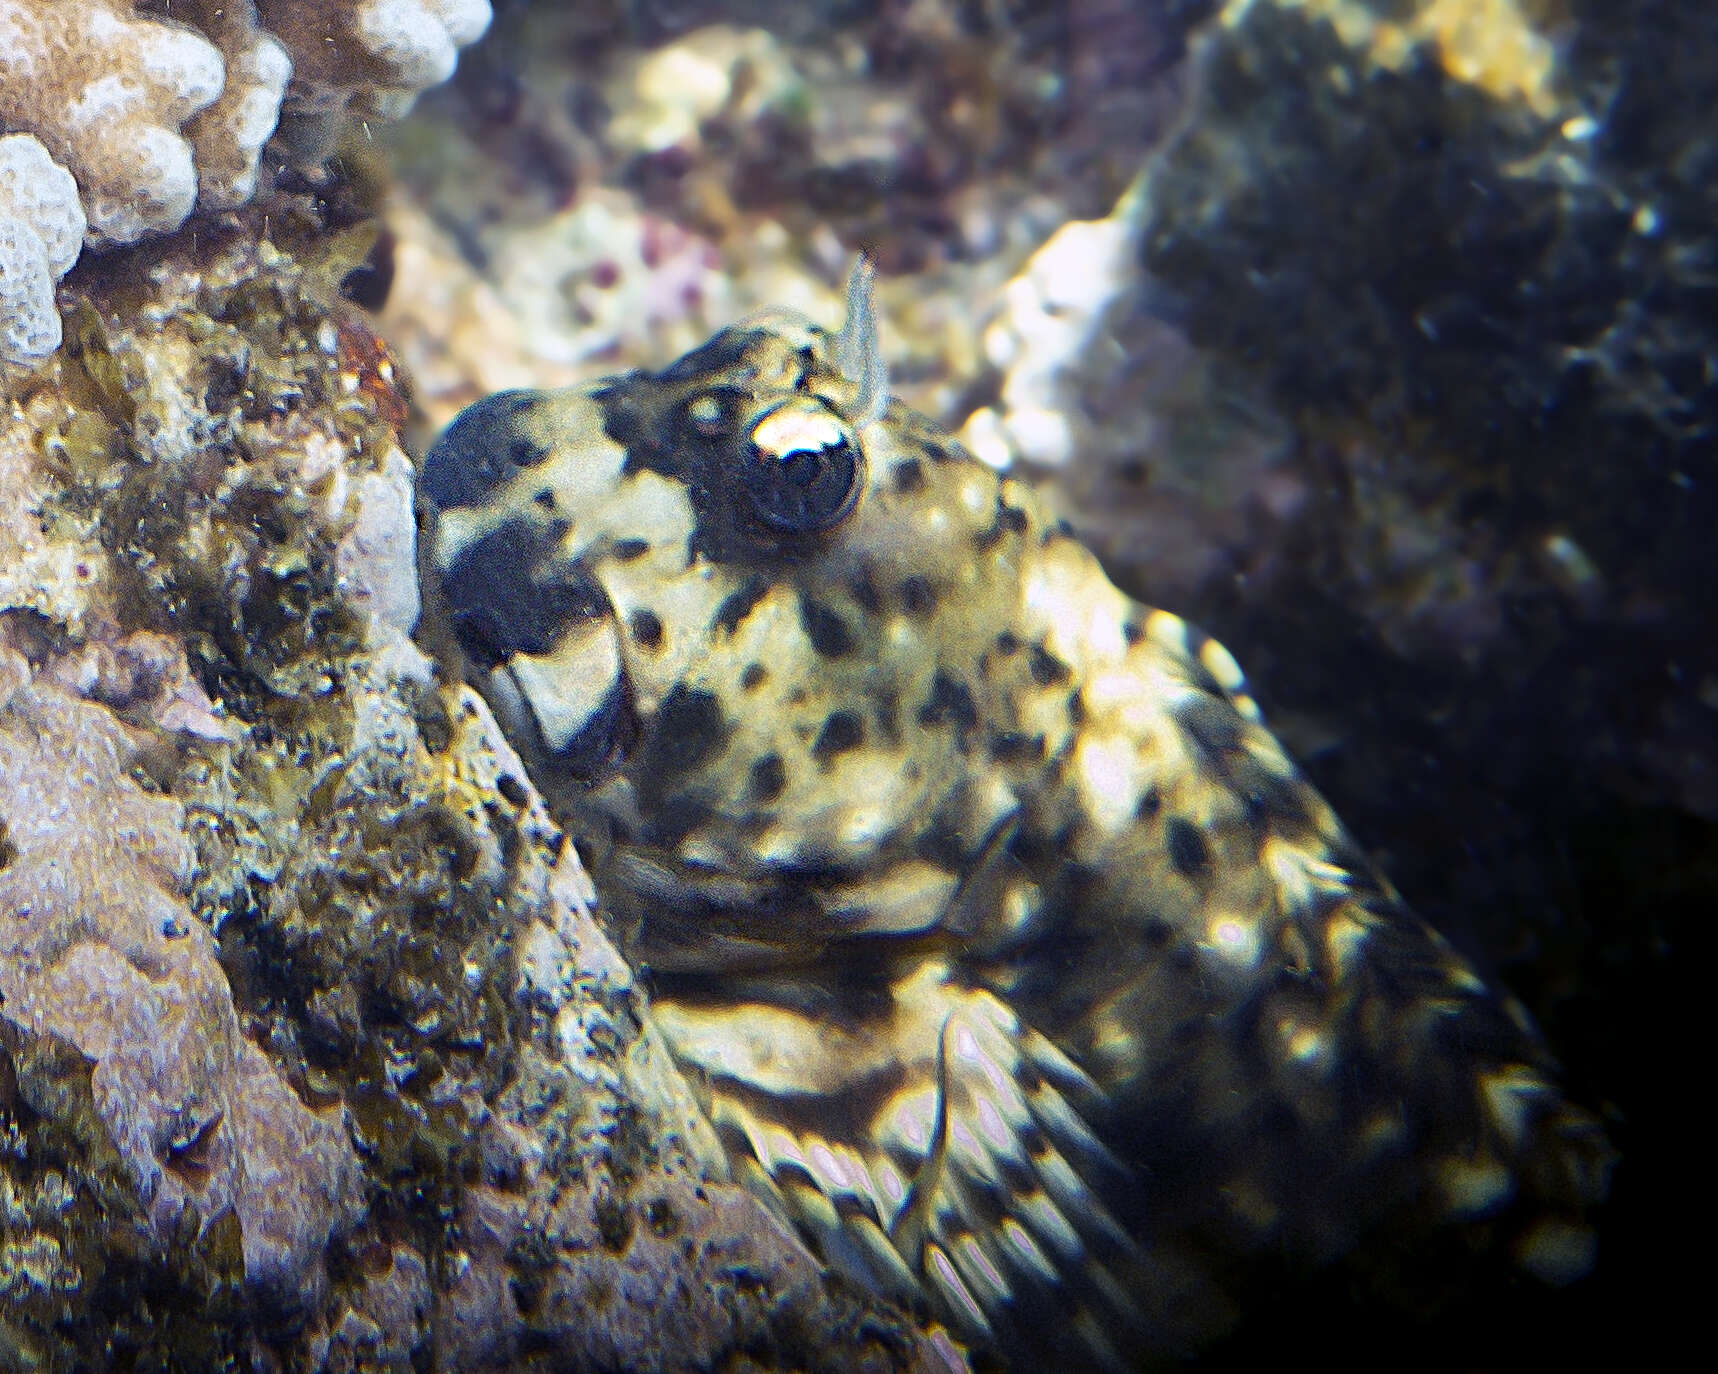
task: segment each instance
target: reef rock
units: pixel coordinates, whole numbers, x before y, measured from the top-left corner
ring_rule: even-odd
[[[61,1258],[58,1283],[14,1288],[15,1329],[30,1332],[19,1344],[42,1355],[69,1354],[54,1331],[53,1307],[61,1301],[98,1308],[125,1280],[102,1271],[128,1248],[197,1250],[223,1217],[234,1220],[242,1282],[294,1308],[315,1299],[325,1282],[324,1255],[331,1232],[350,1226],[364,1206],[359,1166],[338,1105],[313,1110],[294,1093],[260,1049],[244,1037],[211,933],[188,908],[194,856],[179,802],[144,790],[132,777],[143,742],[108,709],[58,687],[14,648],[0,648],[0,1041],[12,1086],[5,1112],[21,1150],[10,1159],[5,1189],[14,1199],[52,1188],[68,1205],[6,1220],[8,1241],[17,1244],[16,1224]],[[83,1214],[92,1198],[106,1194],[109,1238]],[[219,1242],[209,1241],[210,1265],[218,1265]]]
[[[91,263],[69,303],[69,344],[35,371],[0,372],[10,403],[0,422],[0,930],[0,1280],[6,1301],[0,1344],[45,1369],[83,1368],[113,1357],[261,1367],[510,1369],[551,1343],[567,1368],[709,1369],[742,1352],[750,1367],[882,1370],[959,1367],[960,1353],[900,1310],[840,1287],[748,1192],[724,1180],[725,1160],[653,1026],[644,994],[600,929],[580,864],[479,698],[438,678],[407,635],[418,613],[409,461],[400,443],[406,405],[388,352],[337,290],[372,244],[372,230],[331,233],[314,200],[279,197],[135,260]]]

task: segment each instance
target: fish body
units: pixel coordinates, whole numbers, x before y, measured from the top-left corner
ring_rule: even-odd
[[[839,337],[783,312],[738,324],[669,367],[560,391],[503,393],[468,408],[425,456],[418,488],[429,517],[425,580],[463,658],[544,792],[575,833],[630,955],[651,972],[653,1014],[746,1179],[834,1263],[885,1293],[929,1303],[971,1340],[1071,1366],[1126,1367],[1182,1355],[1225,1327],[1257,1258],[1315,1267],[1371,1235],[1476,1227],[1524,1268],[1561,1281],[1591,1264],[1590,1208],[1604,1191],[1609,1152],[1596,1122],[1562,1097],[1547,1052],[1523,1013],[1402,904],[1270,734],[1231,654],[1175,616],[1131,601],[1029,487],[978,463],[936,425],[888,398],[863,270]]]

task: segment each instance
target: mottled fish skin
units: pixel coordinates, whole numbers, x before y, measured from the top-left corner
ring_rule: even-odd
[[[1314,1265],[1381,1231],[1411,1236],[1472,1224],[1523,1267],[1556,1281],[1586,1269],[1610,1155],[1601,1130],[1558,1092],[1548,1055],[1526,1018],[1398,900],[1265,727],[1231,654],[1173,615],[1129,600],[1027,486],[983,467],[933,424],[886,397],[865,283],[856,283],[849,327],[838,340],[785,312],[734,326],[670,367],[558,392],[506,392],[464,411],[426,457],[420,478],[435,604],[538,783],[572,826],[632,956],[652,972],[654,1017],[702,1092],[739,1172],[835,1262],[888,1293],[928,1299],[968,1337],[1067,1365],[1128,1366],[1182,1354],[1224,1327],[1253,1255]]]

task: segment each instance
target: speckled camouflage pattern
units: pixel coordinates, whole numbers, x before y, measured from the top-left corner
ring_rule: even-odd
[[[1588,1210],[1603,1192],[1609,1153],[1596,1123],[1561,1098],[1548,1057],[1525,1016],[1404,907],[1268,732],[1232,655],[1173,615],[1132,602],[1025,485],[991,471],[886,394],[862,272],[839,339],[785,313],[740,323],[661,373],[636,372],[566,392],[506,392],[467,409],[427,455],[420,478],[433,609],[546,793],[578,836],[630,955],[652,972],[655,1017],[701,1092],[738,1170],[839,1265],[888,1292],[928,1299],[971,1338],[1074,1363],[1128,1364],[1182,1353],[1223,1327],[1258,1255],[1311,1266],[1369,1237],[1470,1227],[1541,1278],[1566,1279],[1591,1264]]]

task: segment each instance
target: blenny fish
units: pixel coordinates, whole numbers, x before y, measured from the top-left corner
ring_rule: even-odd
[[[1180,1356],[1222,1330],[1260,1269],[1314,1267],[1383,1235],[1414,1239],[1466,1227],[1519,1267],[1558,1282],[1587,1269],[1610,1155],[1600,1126],[1561,1094],[1548,1053],[1524,1013],[1406,908],[1271,735],[1231,653],[1175,615],[1131,601],[1029,486],[981,465],[939,427],[890,398],[863,263],[838,337],[784,311],[736,324],[672,365],[561,391],[500,393],[463,411],[422,462],[426,578],[436,610],[537,783],[574,834],[630,956],[648,971],[654,1016],[744,1178],[836,1268],[934,1313],[980,1349],[1011,1351],[1029,1367],[1124,1367]]]

